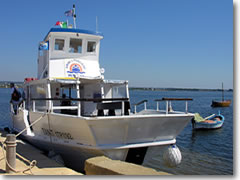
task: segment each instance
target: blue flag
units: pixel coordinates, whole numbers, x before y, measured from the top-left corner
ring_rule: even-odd
[[[64,13],[66,16],[73,16],[74,12],[73,14],[73,10],[69,10]]]
[[[41,42],[39,45],[39,50],[48,50],[49,48],[49,42],[48,41],[46,42]]]

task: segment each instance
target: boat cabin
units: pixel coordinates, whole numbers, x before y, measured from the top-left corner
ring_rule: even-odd
[[[38,79],[47,78],[65,78],[78,77],[99,79],[101,76],[101,70],[99,64],[99,58],[100,40],[104,38],[100,33],[96,33],[96,32],[78,29],[58,28],[51,28],[44,40],[39,43],[38,64]]]
[[[59,28],[52,28],[48,33],[42,42],[39,43],[38,64],[38,80],[25,82],[26,104],[26,108],[31,109],[34,111],[50,111],[54,113],[58,113],[82,116],[100,116],[104,115],[129,114],[129,102],[128,81],[110,80],[104,80],[104,70],[100,68],[99,61],[100,40],[104,37],[98,33],[90,31],[77,29]]]

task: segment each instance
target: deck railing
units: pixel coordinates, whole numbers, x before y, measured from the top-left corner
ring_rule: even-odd
[[[136,115],[137,111],[138,110],[136,110],[138,105],[145,103],[144,104],[144,110],[148,109],[147,108],[147,104],[145,104],[149,101],[147,100],[143,100],[135,104],[134,105],[134,112]]]
[[[126,115],[126,107],[125,101],[129,102],[129,98],[33,98],[31,99],[32,103],[32,109],[35,113],[36,109],[35,101],[50,101],[50,107],[47,109],[51,112],[53,112],[53,110],[78,110],[78,116],[81,116],[81,109],[80,102],[88,101],[91,102],[98,103],[102,103],[102,104],[100,107],[104,109],[105,106],[108,110],[110,106],[111,108],[111,103],[109,104],[109,102],[118,102],[121,103],[121,108],[118,107],[120,106],[113,103],[112,105],[113,109],[121,109],[121,113],[122,115]],[[166,113],[167,115],[170,111],[171,107],[171,102],[174,101],[185,101],[185,113],[188,113],[188,101],[192,101],[194,99],[190,98],[167,98],[165,97],[161,99],[155,99],[155,100],[157,104],[156,110],[158,111],[160,110],[159,106],[159,102],[164,101],[166,102]],[[53,101],[78,101],[78,105],[76,106],[53,106],[52,100]],[[147,104],[148,100],[143,100],[135,104],[134,105],[134,112],[136,115],[137,111],[137,106],[143,104],[144,102],[144,110],[147,110]],[[104,102],[108,102],[108,103],[103,103]]]
[[[122,115],[126,114],[125,111],[125,102],[130,100],[128,99],[130,98],[31,98],[32,103],[32,109],[34,113],[36,111],[36,107],[35,102],[38,101],[50,101],[50,107],[48,110],[51,112],[53,112],[53,110],[72,110],[77,109],[78,111],[78,116],[81,116],[81,109],[80,102],[86,102],[86,101],[90,102],[99,103],[108,102],[117,101],[121,102],[122,105],[121,106]],[[52,100],[53,101],[78,101],[78,106],[53,106]]]
[[[171,103],[173,101],[185,101],[185,113],[188,113],[188,101],[192,101],[194,99],[190,98],[167,98],[165,97],[161,99],[156,99],[154,100],[158,103],[157,104],[156,110],[158,111],[160,110],[159,107],[159,102],[164,101],[166,102],[166,114],[167,114],[172,110]],[[144,103],[144,110],[147,110],[147,104],[145,104],[149,101],[145,100],[143,100],[135,104],[134,105],[134,112],[136,115],[137,111],[137,106]]]
[[[165,97],[161,99],[155,99],[155,100],[157,103],[157,110],[159,110],[159,102],[161,101],[165,101],[166,103],[166,113],[167,115],[169,111],[172,107],[171,106],[171,101],[185,101],[185,113],[188,113],[188,101],[192,101],[194,99],[190,98],[165,98]],[[170,107],[169,105],[170,103]]]

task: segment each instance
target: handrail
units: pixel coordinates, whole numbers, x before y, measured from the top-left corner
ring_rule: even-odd
[[[129,101],[129,98],[31,98],[30,100],[32,101],[33,105],[33,112],[35,112],[35,101],[39,101],[43,100],[48,101],[80,101],[91,101],[95,103],[106,101],[121,101],[122,103],[122,115],[124,111],[124,102]],[[54,111],[52,110],[63,109],[78,109],[78,116],[80,116],[79,109],[81,108],[78,106],[53,106],[53,103],[51,103],[50,108],[50,112]]]
[[[62,101],[66,100],[77,101],[91,101],[95,102],[110,101],[127,101],[130,99],[128,98],[31,98],[32,101],[39,100],[51,100],[55,101],[59,100]]]
[[[143,100],[133,105],[135,106],[139,105],[143,103],[148,102],[148,100]]]
[[[155,100],[157,103],[157,111],[159,111],[159,101],[166,101],[166,113],[167,115],[169,111],[174,111],[172,110],[171,101],[185,101],[185,113],[188,113],[188,105],[187,101],[191,101],[194,99],[190,98],[171,98],[165,97],[161,99],[155,99]],[[169,107],[168,101],[170,101],[170,105]]]
[[[134,109],[135,109],[134,113],[136,114],[136,106],[140,105],[140,104],[144,103],[144,110],[146,110],[147,109],[146,104],[147,101],[148,103],[148,100],[143,100],[135,104],[134,105]]]
[[[52,109],[55,110],[59,110],[70,109],[75,110],[73,109],[78,109],[78,106],[53,106]]]
[[[155,101],[191,101],[194,99],[190,98],[165,98],[165,97],[161,99],[155,99]]]

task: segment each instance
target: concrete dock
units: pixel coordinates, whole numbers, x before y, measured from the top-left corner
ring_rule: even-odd
[[[104,156],[99,156],[97,157],[91,158],[85,161],[85,169],[86,175],[122,175],[133,176],[131,175],[137,176],[135,175],[147,176],[152,175],[150,176],[167,175],[172,175],[170,174],[165,172],[161,172],[154,170],[154,169],[138,165],[131,163],[124,162],[119,160],[113,160],[108,158]]]
[[[5,170],[6,168],[6,164],[2,149],[2,147],[0,147],[1,148],[0,153],[0,174],[3,175],[84,175],[80,173],[66,167],[49,158],[45,155],[44,155],[42,151],[23,141],[17,138],[17,142],[16,153],[20,155],[23,159],[18,157],[17,155],[16,160],[16,170],[19,172],[11,174],[7,174]],[[23,172],[24,170],[29,168],[29,162],[34,161],[32,160],[36,160],[37,164],[30,170]],[[6,133],[6,132],[1,130],[0,133],[0,140],[1,142],[5,141]],[[4,153],[6,153],[5,150]]]
[[[6,163],[5,159],[6,153],[4,148],[0,147],[0,175],[155,175],[153,176],[160,175],[171,175],[164,172],[160,172],[153,169],[130,163],[124,162],[117,160],[113,160],[103,156],[91,158],[86,160],[84,168],[86,174],[82,174],[64,166],[51,159],[45,155],[44,155],[42,151],[22,140],[17,138],[16,154],[18,154],[16,157],[16,169],[15,167],[16,172],[10,174],[6,173]],[[5,141],[7,132],[0,130],[0,140],[2,144]],[[35,166],[33,166],[31,170],[29,170],[30,164],[34,160],[37,162]]]

